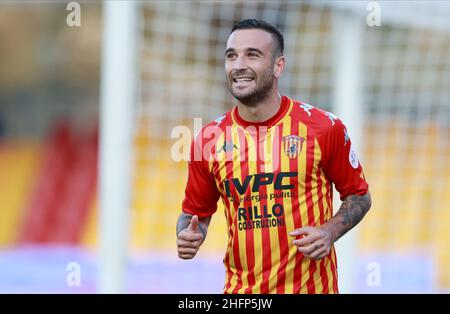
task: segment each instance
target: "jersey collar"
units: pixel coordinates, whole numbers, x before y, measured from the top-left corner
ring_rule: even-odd
[[[238,106],[235,106],[232,111],[232,117],[235,122],[239,125],[245,128],[250,127],[248,126],[253,126],[257,127],[262,126],[270,127],[275,125],[282,120],[285,115],[289,111],[291,102],[287,96],[282,96],[281,103],[280,107],[277,113],[272,117],[265,121],[259,122],[250,122],[243,119],[239,114],[238,110]]]

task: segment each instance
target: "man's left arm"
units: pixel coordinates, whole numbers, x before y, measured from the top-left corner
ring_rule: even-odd
[[[334,242],[359,223],[371,207],[371,197],[368,190],[367,193],[363,195],[357,195],[355,194],[347,196],[343,201],[339,210],[334,217],[320,227],[311,227],[309,226],[297,229],[291,232],[290,235],[296,237],[304,235],[304,237],[293,241],[292,243],[298,247],[298,251],[304,254],[304,256],[313,259],[321,259],[328,255]]]

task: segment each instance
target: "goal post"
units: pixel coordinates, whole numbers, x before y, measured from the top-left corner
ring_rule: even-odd
[[[131,183],[133,142],[134,122],[133,114],[136,100],[137,82],[136,77],[137,71],[136,64],[137,58],[136,49],[138,14],[138,4],[134,1],[104,1],[103,6],[103,44],[101,74],[100,142],[99,167],[99,192],[100,202],[99,239],[98,292],[103,293],[116,293],[125,292],[125,269],[129,239],[129,220],[131,204]]]

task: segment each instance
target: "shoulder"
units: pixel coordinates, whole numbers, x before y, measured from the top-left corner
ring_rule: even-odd
[[[232,124],[231,111],[223,114],[217,117],[206,125],[202,127],[199,131],[194,134],[194,142],[198,143],[203,146],[205,143],[205,141],[217,140],[220,136],[220,135],[226,131],[226,128]]]
[[[215,119],[197,131],[195,131],[194,137],[191,143],[190,157],[190,161],[209,161],[215,152],[215,147],[218,141],[225,132],[227,127],[230,123],[231,119],[230,112],[224,114],[219,116]]]
[[[343,127],[342,121],[333,113],[322,109],[307,103],[301,101],[293,100],[293,107],[291,115],[293,119],[297,120],[305,125],[311,133],[318,137],[331,132],[335,129]]]

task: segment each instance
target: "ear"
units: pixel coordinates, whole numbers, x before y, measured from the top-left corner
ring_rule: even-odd
[[[274,76],[278,79],[281,75],[285,68],[285,57],[283,56],[279,56],[274,62],[273,68],[273,72]]]

